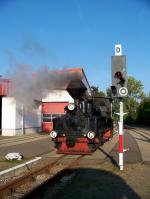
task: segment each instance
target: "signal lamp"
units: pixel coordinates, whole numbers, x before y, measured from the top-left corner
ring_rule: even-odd
[[[119,79],[122,78],[122,73],[118,71],[118,72],[115,73],[115,78]]]
[[[120,80],[121,81],[117,83],[121,85],[122,86],[123,86],[125,82],[125,80],[121,72],[119,71],[118,70],[115,74],[114,78],[115,76],[115,78]]]
[[[121,87],[119,90],[119,94],[124,97],[125,96],[128,94],[128,89],[125,87]]]

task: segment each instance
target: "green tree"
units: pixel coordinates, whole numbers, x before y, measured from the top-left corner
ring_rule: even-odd
[[[145,95],[143,91],[143,85],[141,81],[139,80],[137,80],[133,77],[129,76],[128,79],[127,84],[128,92],[128,96],[136,100],[141,99],[144,97],[145,97]]]
[[[143,86],[141,81],[137,80],[133,77],[129,76],[128,79],[127,85],[128,91],[128,96],[124,98],[124,112],[125,112],[129,113],[125,116],[125,121],[128,122],[135,122],[137,120],[137,116],[138,108],[140,104],[140,103],[145,96],[143,92]],[[114,112],[118,112],[119,110],[119,100],[115,98],[113,104],[113,108]],[[107,96],[110,97],[112,96],[111,90],[109,87],[107,90]]]
[[[141,102],[138,108],[137,119],[138,123],[149,125],[150,125],[150,96],[146,97],[141,101]]]
[[[131,77],[128,77],[127,87],[128,89],[128,95],[129,96],[125,97],[124,101],[125,103],[125,107],[124,105],[125,112],[128,112],[128,115],[127,113],[125,120],[126,118],[126,122],[136,122],[137,118],[137,113],[139,105],[141,101],[144,97],[145,96],[143,90],[143,85],[141,81],[134,79],[136,78],[129,76]]]
[[[105,97],[107,95],[102,91],[100,91],[98,86],[91,86],[91,90],[93,95],[101,97]]]
[[[108,97],[112,97],[112,93],[110,88],[107,88],[106,92],[107,96]]]

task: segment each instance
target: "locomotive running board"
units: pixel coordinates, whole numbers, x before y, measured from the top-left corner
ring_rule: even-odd
[[[89,144],[90,144],[94,143],[99,144],[99,140],[96,138],[94,138],[93,142],[89,141],[87,138],[77,138],[74,146],[73,147],[69,147],[66,142],[66,137],[59,137],[59,138],[52,140],[56,142],[56,143],[58,142],[60,143],[60,147],[58,149],[56,153],[66,154],[70,154],[70,155],[74,154],[89,155],[93,153],[93,151],[89,148]]]

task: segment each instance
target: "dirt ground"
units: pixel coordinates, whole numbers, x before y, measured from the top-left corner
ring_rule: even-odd
[[[140,163],[132,164],[125,164],[124,171],[121,171],[108,160],[101,163],[97,164],[97,162],[92,161],[79,164],[74,168],[74,175],[68,180],[64,183],[55,187],[54,186],[48,190],[46,195],[48,195],[43,198],[64,199],[104,199],[150,199],[150,163],[144,164]],[[0,165],[5,167],[9,165],[14,166],[17,162],[8,163],[7,161],[4,161],[2,165],[2,161]]]
[[[43,198],[66,199],[122,199],[150,199],[150,165],[146,165],[138,163],[139,164],[126,164],[123,172],[119,170],[119,169],[108,162],[106,162],[100,165],[86,165],[81,167],[80,165],[76,168],[74,168],[74,176],[66,183],[64,185],[56,186],[56,190],[53,189],[53,195],[51,189],[47,192],[47,197]]]

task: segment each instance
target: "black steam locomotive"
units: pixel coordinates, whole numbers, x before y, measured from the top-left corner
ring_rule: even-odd
[[[50,132],[50,136],[55,143],[55,147],[58,149],[57,153],[72,154],[90,154],[94,151],[107,140],[113,136],[113,123],[111,114],[111,105],[112,99],[103,97],[89,96],[86,95],[86,88],[82,81],[78,79],[75,79],[70,82],[67,88],[67,90],[74,99],[74,103],[68,104],[65,108],[66,114],[56,118],[53,121],[53,131]]]

